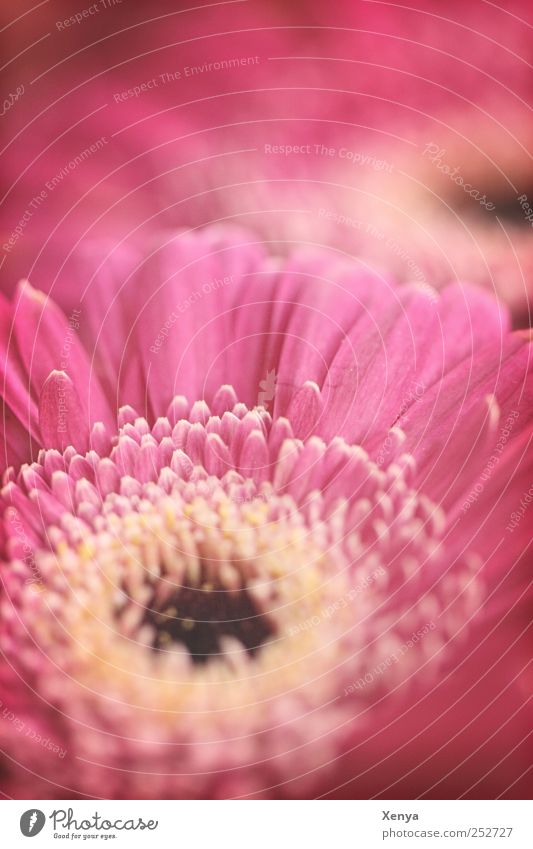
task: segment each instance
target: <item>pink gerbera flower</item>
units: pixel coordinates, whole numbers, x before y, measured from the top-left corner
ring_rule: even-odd
[[[282,261],[270,255],[246,232],[212,229],[196,234],[180,233],[136,256],[108,255],[92,275],[84,261],[80,300],[65,311],[23,282],[12,302],[2,301],[3,445],[7,465],[3,490],[0,700],[4,792],[15,797],[156,797],[458,796],[519,795],[526,777],[525,600],[526,511],[531,497],[531,464],[525,461],[532,415],[529,343],[509,333],[507,314],[482,291],[454,286],[437,295],[428,287],[397,286],[333,252],[301,251]]]

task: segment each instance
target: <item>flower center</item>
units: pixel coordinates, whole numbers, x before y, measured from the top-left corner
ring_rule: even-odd
[[[207,662],[211,656],[219,655],[221,651],[221,637],[231,637],[237,640],[252,657],[264,642],[275,633],[271,622],[260,610],[259,606],[251,597],[245,585],[241,585],[237,590],[225,588],[221,583],[213,584],[206,583],[199,587],[183,587],[173,594],[161,611],[148,610],[143,622],[154,630],[152,649],[165,650],[173,643],[185,645],[194,663],[201,664]]]
[[[364,449],[341,440],[295,439],[288,419],[275,421],[238,403],[214,416],[202,401],[190,408],[178,397],[152,428],[127,407],[121,413],[120,434],[108,445],[95,425],[94,448],[83,457],[70,447],[62,454],[49,448],[34,463],[11,475],[1,494],[9,508],[5,525],[16,566],[4,574],[5,600],[0,609],[0,650],[11,655],[14,645],[38,646],[52,669],[66,669],[86,692],[104,692],[111,703],[126,701],[172,725],[176,711],[194,717],[212,703],[220,710],[242,710],[259,698],[269,722],[270,699],[302,687],[312,701],[331,698],[343,680],[347,689],[371,670],[382,667],[397,649],[453,602],[456,584],[447,580],[446,551],[441,542],[446,518],[430,500],[411,489],[413,459],[401,453],[402,433],[390,431],[390,462],[374,463]],[[403,600],[414,586],[420,602],[402,611]],[[465,588],[474,563],[465,562],[460,569]],[[55,676],[41,670],[38,678],[46,689]],[[469,590],[462,589],[458,608],[470,603]],[[34,514],[36,506],[45,523],[41,533]],[[419,651],[432,651],[432,640],[426,639]],[[395,686],[393,672],[389,671],[387,685]]]
[[[245,498],[230,474],[222,480],[201,477],[193,482],[175,481],[170,494],[153,484],[148,484],[141,495],[109,494],[90,526],[66,514],[50,533],[55,551],[41,554],[37,563],[47,604],[54,605],[66,594],[71,599],[65,627],[77,636],[77,644],[96,657],[109,656],[110,639],[119,651],[133,651],[133,644],[156,669],[188,660],[197,671],[212,663],[232,667],[239,658],[252,660],[260,653],[273,650],[292,633],[294,625],[316,615],[329,592],[340,593],[334,581],[323,589],[326,552],[321,539],[315,539],[298,507],[290,497],[276,495],[269,484],[249,488]],[[87,592],[93,598],[88,605]]]

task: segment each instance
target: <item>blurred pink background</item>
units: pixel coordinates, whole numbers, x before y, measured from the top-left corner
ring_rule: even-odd
[[[2,289],[10,292],[21,275],[68,301],[80,243],[85,257],[99,264],[116,245],[145,238],[151,230],[177,226],[196,227],[220,219],[245,223],[284,252],[292,241],[331,244],[378,269],[403,279],[438,286],[451,280],[473,281],[494,291],[512,307],[516,327],[527,326],[533,264],[532,225],[518,197],[533,203],[532,140],[532,6],[523,0],[507,3],[504,9],[485,2],[428,2],[413,8],[374,0],[335,3],[246,0],[213,3],[145,2],[101,0],[91,4],[52,1],[3,7],[4,95]],[[477,196],[470,196],[445,170],[459,174]],[[428,148],[441,154],[432,161]],[[485,196],[491,208],[478,203]]]

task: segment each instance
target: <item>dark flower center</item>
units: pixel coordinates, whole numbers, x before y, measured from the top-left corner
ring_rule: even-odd
[[[169,600],[164,608],[158,612],[149,609],[144,623],[151,625],[155,632],[152,648],[157,651],[169,650],[172,643],[181,644],[187,648],[194,663],[204,664],[212,657],[221,653],[221,637],[234,637],[250,655],[254,655],[262,644],[275,633],[271,620],[261,612],[245,587],[229,591],[220,586],[208,587],[182,587]]]

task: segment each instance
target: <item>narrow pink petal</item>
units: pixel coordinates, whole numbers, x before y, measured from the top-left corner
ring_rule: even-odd
[[[320,390],[314,381],[306,381],[303,385],[301,389],[296,392],[291,400],[287,414],[287,418],[292,422],[294,433],[297,438],[305,439],[317,432],[317,427],[322,409],[322,402]]]
[[[175,449],[171,462],[171,470],[181,479],[189,480],[193,471],[193,464],[187,455],[180,449]]]
[[[205,468],[210,474],[215,475],[220,478],[232,468],[232,465],[228,449],[218,434],[210,433],[207,437],[205,448]]]
[[[238,398],[232,385],[224,384],[216,393],[211,404],[212,410],[214,415],[221,416],[226,412],[231,410],[238,401]]]
[[[120,480],[120,474],[114,462],[107,457],[99,461],[96,470],[96,486],[103,498],[110,493],[118,491]]]
[[[68,320],[50,297],[35,289],[25,280],[19,284],[14,309],[13,332],[22,363],[27,373],[34,393],[38,396],[51,371],[58,370],[65,371],[76,384],[79,404],[87,413],[89,422],[102,421],[111,426],[112,419],[109,405],[104,395],[77,334],[79,319]]]
[[[39,424],[43,443],[46,448],[55,448],[62,452],[68,445],[73,445],[79,453],[85,453],[89,447],[89,427],[73,382],[65,372],[54,370],[47,378],[42,389],[39,401]]]
[[[158,451],[158,447],[155,442],[146,442],[141,445],[136,461],[134,471],[136,479],[143,483],[151,481],[156,481],[159,472]]]
[[[264,436],[259,430],[253,430],[247,435],[240,454],[239,471],[243,476],[253,478],[257,483],[266,480],[270,477],[272,469],[270,465],[268,447]]]

